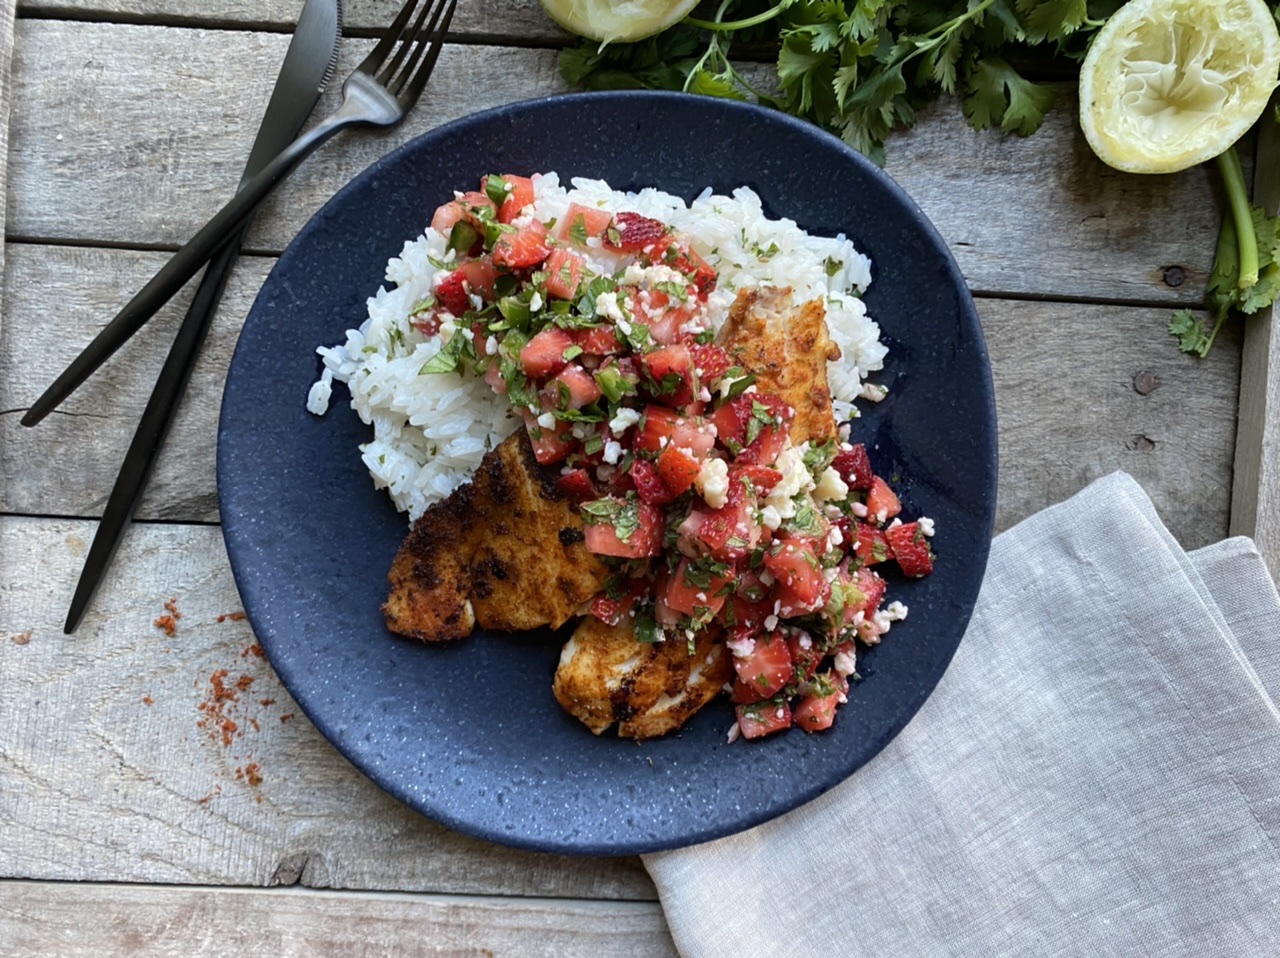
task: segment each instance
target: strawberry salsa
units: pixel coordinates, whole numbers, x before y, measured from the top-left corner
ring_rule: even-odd
[[[533,216],[534,184],[524,176],[488,175],[476,191],[458,195],[435,211],[431,226],[449,239],[430,294],[413,309],[412,325],[443,342],[422,373],[475,372],[508,401],[525,426],[538,462],[560,465],[559,487],[581,512],[587,549],[608,559],[613,572],[589,612],[612,626],[630,621],[639,642],[684,641],[692,652],[699,631],[713,629],[733,655],[736,722],[730,737],[756,738],[796,725],[810,732],[830,727],[856,673],[856,641],[874,645],[908,610],[899,602],[883,603],[887,583],[876,567],[892,562],[909,578],[932,572],[931,520],[901,522],[899,498],[874,472],[864,445],[849,443],[847,424],[828,442],[793,444],[789,432],[795,409],[757,386],[756,375],[716,342],[706,306],[718,274],[690,245],[661,222],[637,213],[571,204],[563,219],[544,222]]]

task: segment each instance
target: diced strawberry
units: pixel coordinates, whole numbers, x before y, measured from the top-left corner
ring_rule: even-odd
[[[612,516],[600,516],[591,511],[592,503],[584,504],[583,511],[588,522],[584,530],[586,548],[593,553],[624,558],[641,558],[658,555],[662,546],[664,515],[661,509],[630,495],[625,501],[611,497],[594,501],[598,503],[614,503]],[[636,527],[630,530],[625,540],[618,532],[617,525],[623,517],[635,520]]]
[[[832,724],[839,705],[847,700],[847,682],[835,672],[829,672],[816,677],[810,683],[795,710],[793,718],[794,724],[809,733],[829,728]]]
[[[889,543],[884,532],[878,527],[862,522],[857,522],[855,528],[855,539],[852,550],[864,565],[871,565],[888,560],[892,556]]]
[[[698,416],[686,417],[667,407],[651,404],[645,407],[635,445],[638,451],[659,452],[669,444],[688,450],[697,458],[704,458],[715,444],[715,433],[707,421]]]
[[[777,396],[768,395],[738,397],[752,399],[748,418],[744,425],[744,440],[754,432],[752,421],[759,424],[758,434],[737,454],[736,462],[771,465],[777,458],[785,444],[788,433],[788,424],[794,416],[794,410]],[[763,424],[762,420],[768,420],[770,424]]]
[[[928,540],[920,530],[917,521],[886,529],[884,534],[895,558],[904,574],[910,577],[922,577],[933,572],[933,557],[930,550]]]
[[[433,215],[431,225],[434,230],[447,237],[456,223],[463,219],[479,230],[483,230],[483,220],[479,211],[495,209],[494,204],[484,192],[467,192],[460,200],[452,200],[437,208]]]
[[[692,355],[700,384],[708,385],[722,377],[725,372],[734,365],[732,359],[726,350],[713,344],[695,344],[689,347]]]
[[[656,461],[656,469],[663,482],[673,495],[678,496],[691,488],[701,468],[701,463],[692,456],[673,445],[668,445],[660,454]]]
[[[824,657],[823,652],[808,633],[802,630],[796,629],[787,637],[787,641],[795,671],[796,680],[803,682],[807,681],[814,673]]]
[[[802,603],[806,605],[817,601],[822,597],[826,584],[821,566],[812,546],[808,541],[800,539],[787,539],[778,541],[764,556],[765,568]]]
[[[571,202],[567,213],[556,227],[556,237],[563,241],[584,245],[587,238],[601,236],[609,226],[613,219],[613,215],[610,211],[585,206]]]
[[[540,379],[558,372],[568,364],[563,354],[574,344],[568,333],[557,327],[548,327],[535,335],[520,351],[520,362],[525,375],[532,379]]]
[[[469,291],[479,296],[486,301],[492,301],[497,298],[494,286],[498,274],[492,260],[489,256],[482,256],[462,262],[457,271],[464,275]]]
[[[492,253],[494,264],[501,269],[510,270],[524,269],[536,266],[544,262],[550,253],[546,228],[540,221],[534,219],[526,226],[513,232],[503,232],[494,243]]]
[[[687,346],[679,343],[659,348],[640,357],[641,366],[648,376],[648,391],[658,401],[674,407],[681,407],[694,399],[694,371],[693,358]]]
[[[497,218],[500,223],[508,224],[518,217],[523,209],[533,203],[535,198],[533,183],[531,178],[507,174],[503,174],[501,178],[509,187],[506,197],[497,211]]]
[[[706,552],[719,559],[740,559],[747,555],[760,542],[761,526],[755,521],[753,503],[748,501],[741,483],[731,483],[725,505],[715,510],[693,510],[678,531],[686,533]]]
[[[651,263],[660,263],[676,270],[688,277],[701,297],[705,297],[716,286],[717,274],[712,267],[687,245],[669,235],[653,245],[647,255]]]
[[[557,488],[572,502],[579,503],[597,498],[598,492],[587,470],[583,468],[577,468],[563,474],[556,481]]]
[[[675,497],[659,475],[657,468],[650,462],[642,458],[636,457],[632,463],[630,474],[635,486],[637,493],[643,501],[656,505],[665,505],[671,502]]]
[[[859,592],[864,596],[864,600],[854,608],[854,612],[861,611],[868,617],[874,614],[878,609],[886,588],[885,580],[873,570],[864,567],[857,570],[854,576],[854,583]]]
[[[544,399],[549,400],[548,405],[555,409],[579,409],[599,399],[602,394],[601,389],[591,374],[576,363],[570,362],[551,379],[543,391]]]
[[[437,302],[455,317],[462,317],[471,306],[466,284],[466,276],[463,270],[459,268],[445,275],[436,282],[434,292]]]
[[[556,247],[551,249],[543,267],[547,274],[544,287],[549,297],[564,299],[573,299],[577,294],[585,268],[584,259],[571,251],[562,247]]]
[[[759,738],[789,728],[792,723],[792,714],[789,704],[784,700],[778,699],[735,706],[738,727],[743,738],[750,739]]]
[[[614,214],[612,228],[605,233],[605,246],[611,249],[629,252],[637,252],[652,246],[667,235],[667,226],[660,221],[632,212],[625,211]]]
[[[577,446],[569,425],[558,421],[550,428],[541,427],[536,418],[525,408],[523,415],[535,457],[539,463],[546,464],[562,461]]]
[[[726,606],[724,618],[738,628],[756,629],[761,628],[766,617],[772,613],[772,602],[769,597],[769,590],[760,580],[757,574],[747,569],[743,569],[739,573],[735,582],[735,589]]]
[[[782,480],[782,474],[771,467],[752,464],[736,466],[730,470],[731,482],[749,481],[754,492],[757,497],[764,497]]]
[[[901,510],[901,503],[897,496],[882,478],[875,476],[865,501],[868,512],[868,520],[881,524],[899,514]]]
[[[617,625],[622,619],[635,605],[640,597],[649,592],[649,581],[643,578],[633,578],[625,584],[616,598],[611,597],[605,591],[594,597],[589,608],[589,613],[609,625]]]
[[[604,356],[621,354],[624,350],[622,344],[618,339],[614,328],[610,326],[572,329],[568,333],[576,345],[580,346],[585,354]]]
[[[861,444],[854,444],[851,450],[838,452],[831,465],[850,489],[871,489],[874,476],[870,461],[865,446]]]
[[[733,695],[734,702],[754,702],[771,697],[783,689],[795,674],[788,642],[777,630],[758,634],[755,638],[749,655],[733,655],[733,663],[738,680]]]
[[[676,569],[662,583],[659,590],[668,607],[682,614],[695,617],[708,613],[714,615],[725,604],[727,591],[726,587],[732,582],[732,568],[729,575],[724,576],[708,573],[705,586],[690,578],[690,559],[682,558]]]

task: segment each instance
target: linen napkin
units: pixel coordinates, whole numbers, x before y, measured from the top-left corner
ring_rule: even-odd
[[[915,718],[883,752],[843,784],[788,815],[734,837],[645,857],[678,949],[687,958],[794,956],[1213,956],[1280,955],[1280,598],[1252,541],[1238,537],[1188,554],[1178,546],[1135,481],[1118,472],[997,537],[972,622],[943,680]]]

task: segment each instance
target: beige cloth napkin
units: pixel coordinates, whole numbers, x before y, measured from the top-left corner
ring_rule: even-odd
[[[686,958],[773,956],[1198,956],[1280,956],[1280,599],[1252,542],[1238,537],[1188,554],[1177,545],[1134,480],[1116,473],[997,537],[973,620],[942,683],[908,727],[870,764],[821,798],[775,821],[727,839],[646,857],[677,946]]]

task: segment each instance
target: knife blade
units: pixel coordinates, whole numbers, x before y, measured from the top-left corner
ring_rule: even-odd
[[[249,223],[209,264],[158,377],[106,505],[70,605],[64,632],[69,635],[78,627],[113,558],[143,492],[170,427],[248,228]],[[341,32],[342,11],[340,0],[306,0],[247,161],[241,185],[255,175],[297,136],[336,68]]]

